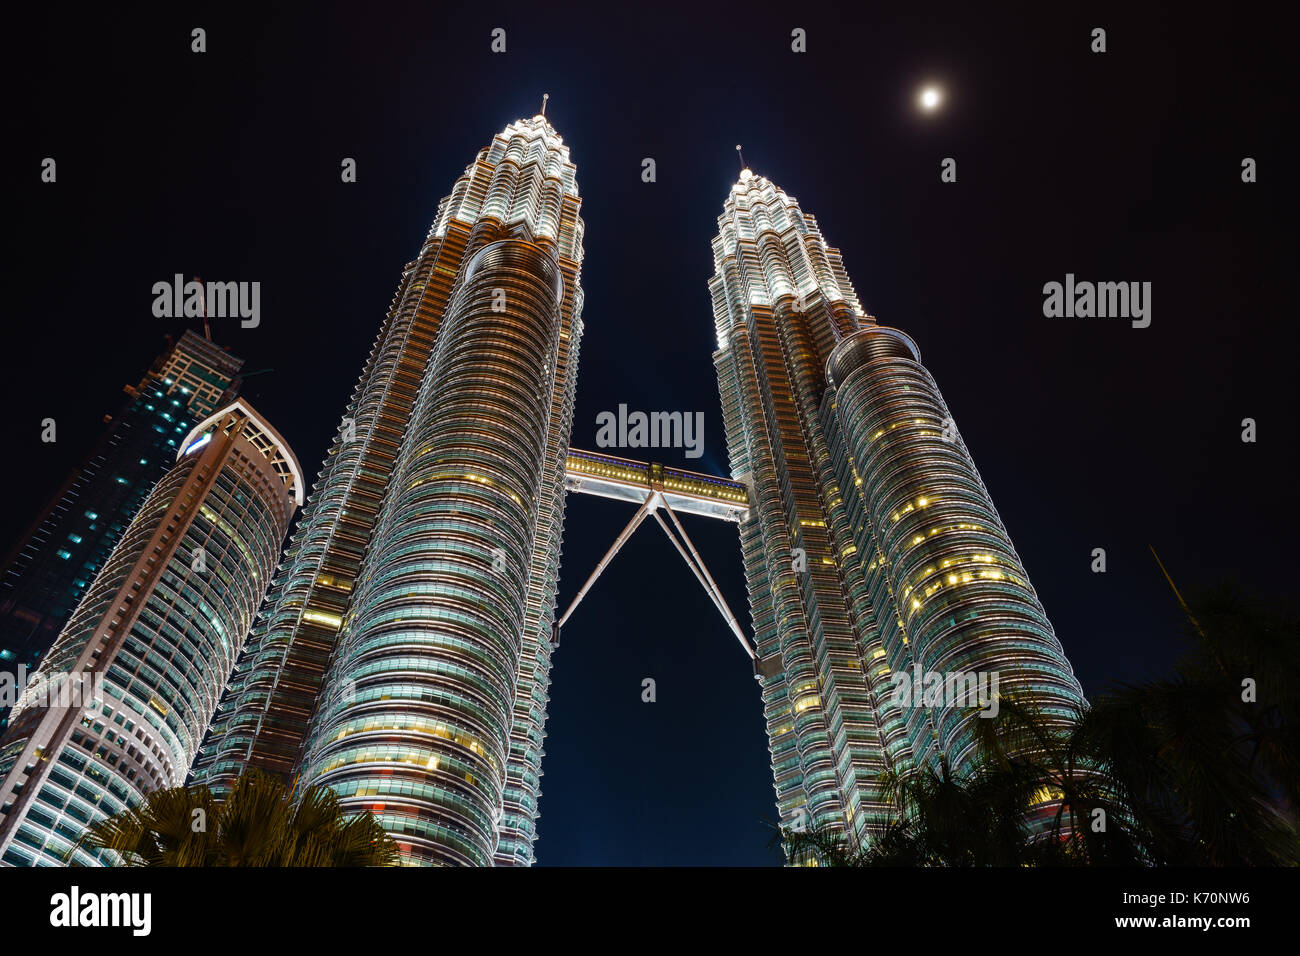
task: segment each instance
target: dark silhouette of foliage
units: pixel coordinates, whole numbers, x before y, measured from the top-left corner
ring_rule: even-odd
[[[398,854],[396,844],[369,812],[348,816],[332,791],[314,786],[295,796],[278,778],[253,770],[237,780],[226,799],[219,802],[207,787],[181,787],[150,792],[140,804],[88,827],[80,843],[90,849],[114,851],[125,866],[163,867],[348,867],[396,865]]]
[[[883,778],[896,818],[861,848],[852,847],[839,831],[824,827],[777,833],[790,863],[830,866],[1296,865],[1300,860],[1295,814],[1300,802],[1300,633],[1295,614],[1265,610],[1223,587],[1184,608],[1192,649],[1170,678],[1119,686],[1069,718],[1043,714],[1021,701],[1001,698],[998,718],[976,721],[980,755],[970,773],[955,778],[947,764]]]

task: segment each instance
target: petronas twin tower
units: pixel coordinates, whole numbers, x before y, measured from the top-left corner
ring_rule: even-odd
[[[1084,703],[1082,692],[938,388],[906,333],[879,325],[861,308],[837,250],[827,246],[814,219],[776,185],[745,170],[727,198],[714,247],[715,273],[710,284],[718,342],[715,354],[731,467],[750,490],[753,512],[740,529],[778,805],[783,823],[834,828],[864,842],[892,818],[882,792],[882,770],[901,775],[945,762],[958,774],[970,769],[976,742],[974,721],[995,713],[998,699],[1010,697],[1038,710],[1047,724],[1072,722]],[[1051,812],[1053,795],[1044,793],[1041,813]]]
[[[190,778],[221,793],[251,767],[334,791],[348,809],[373,812],[410,864],[525,865],[533,863],[551,663],[558,639],[556,603],[566,491],[587,491],[642,503],[633,524],[666,510],[685,543],[674,542],[752,657],[766,716],[777,801],[783,823],[828,825],[865,842],[891,817],[880,784],[881,772],[970,763],[980,709],[951,689],[969,678],[1033,703],[1052,719],[1070,721],[1083,695],[943,399],[907,334],[880,326],[862,310],[839,256],[791,196],[745,169],[724,202],[710,283],[718,346],[714,353],[733,480],[569,449],[581,338],[583,231],[575,167],[560,135],[540,114],[511,124],[480,153],[444,200],[419,255],[406,268],[327,456],[191,767]],[[752,643],[747,640],[685,534],[674,508],[738,522],[752,613]],[[933,690],[939,694],[900,695],[900,681]]]
[[[430,235],[403,278],[224,702],[193,777],[220,789],[250,766],[333,788],[348,807],[373,811],[412,863],[484,865],[532,863],[563,518],[566,463],[582,330],[582,225],[574,165],[560,136],[541,115],[510,125],[484,149],[440,206]]]

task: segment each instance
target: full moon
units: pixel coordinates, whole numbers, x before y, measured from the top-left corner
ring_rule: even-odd
[[[928,87],[921,92],[920,101],[922,108],[928,111],[934,110],[939,105],[941,98],[940,91],[934,87]]]

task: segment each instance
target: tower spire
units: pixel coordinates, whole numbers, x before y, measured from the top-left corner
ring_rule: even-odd
[[[542,106],[539,115],[545,117],[546,108],[549,97],[549,93],[544,93],[543,96]]]
[[[743,157],[743,153],[741,144],[737,144],[735,148],[738,154],[742,171],[747,168]]]

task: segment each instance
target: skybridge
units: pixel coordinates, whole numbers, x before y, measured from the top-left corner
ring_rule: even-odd
[[[647,517],[653,517],[667,535],[751,660],[757,661],[756,654],[678,518],[678,514],[692,514],[739,523],[748,517],[750,505],[749,491],[743,483],[711,475],[672,468],[659,463],[645,462],[570,448],[566,465],[566,491],[625,501],[639,507],[554,627],[553,642],[558,644],[560,630],[616,554]]]

